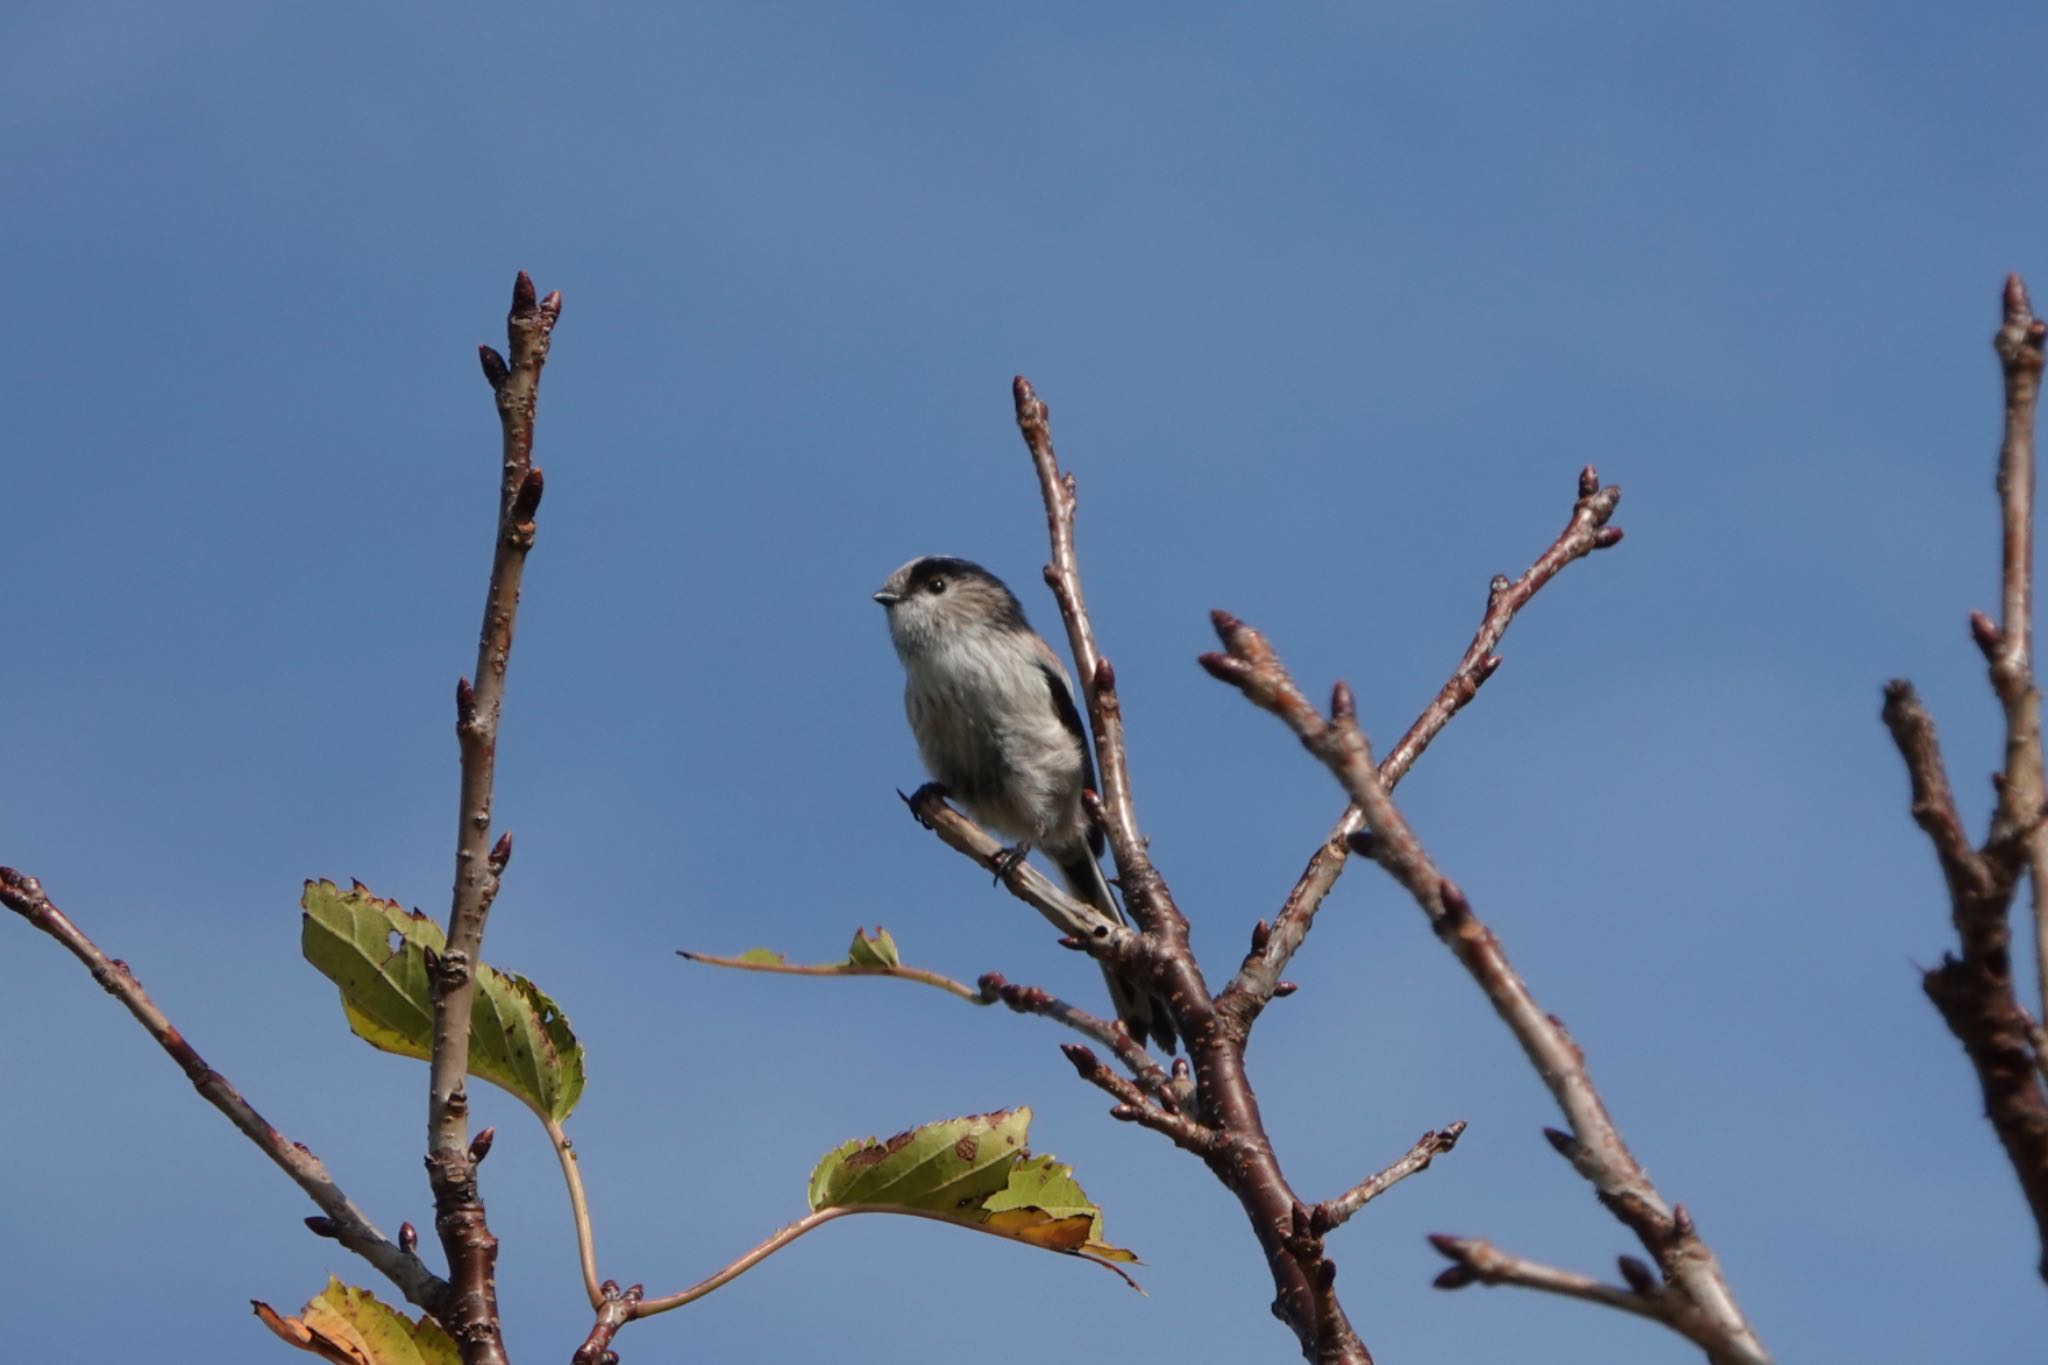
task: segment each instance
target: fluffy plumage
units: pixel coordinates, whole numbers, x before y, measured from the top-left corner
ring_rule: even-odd
[[[931,555],[900,567],[874,596],[887,610],[891,636],[906,672],[905,707],[925,768],[978,822],[1017,842],[1016,857],[1037,846],[1055,863],[1071,893],[1121,921],[1125,919],[1097,864],[1103,842],[1081,803],[1081,791],[1094,786],[1094,772],[1085,730],[1063,664],[1029,625],[1017,599],[999,579],[971,561]],[[1126,980],[1104,968],[1117,1014],[1136,1038],[1152,1037],[1170,1051],[1176,1041],[1167,1011],[1140,983]]]

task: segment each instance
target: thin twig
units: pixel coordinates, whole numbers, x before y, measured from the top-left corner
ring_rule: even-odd
[[[428,1124],[428,1166],[436,1202],[436,1225],[450,1268],[452,1289],[444,1325],[460,1347],[465,1365],[502,1365],[505,1358],[495,1292],[496,1239],[489,1230],[469,1146],[465,1089],[475,968],[480,961],[485,922],[511,850],[509,834],[491,843],[495,748],[524,564],[535,539],[534,517],[544,488],[540,470],[531,463],[538,384],[562,301],[558,292],[538,301],[532,280],[519,272],[508,317],[509,362],[488,346],[479,348],[484,374],[494,390],[503,434],[498,525],[474,679],[459,680],[456,697],[461,773],[455,882],[445,950],[432,965],[434,1012]]]
[[[881,977],[899,979],[933,987],[975,1005],[989,1004],[976,989],[934,971],[898,964],[881,964],[871,965],[850,963],[800,964],[751,960],[741,957],[722,956],[689,950],[677,950],[677,955],[694,962],[736,970],[788,975],[822,977]]]
[[[980,1004],[1002,1003],[1014,1012],[1041,1017],[1060,1024],[1109,1048],[1131,1073],[1141,1091],[1175,1105],[1187,1104],[1192,1095],[1192,1084],[1173,1076],[1119,1023],[1096,1016],[1054,996],[1039,987],[1011,984],[1001,974],[990,972],[979,977]]]
[[[187,1076],[199,1092],[299,1186],[329,1220],[317,1228],[369,1262],[398,1288],[407,1300],[431,1313],[438,1313],[449,1287],[409,1249],[390,1242],[335,1182],[322,1163],[305,1145],[287,1139],[266,1121],[226,1077],[213,1070],[147,994],[124,962],[108,958],[45,894],[37,878],[9,868],[0,868],[0,901],[61,944],[84,964],[101,987],[120,1001]]]
[[[1383,1170],[1361,1182],[1335,1199],[1323,1201],[1315,1211],[1320,1229],[1334,1229],[1348,1220],[1369,1202],[1409,1176],[1428,1169],[1435,1157],[1452,1151],[1467,1126],[1466,1120],[1457,1120],[1442,1129],[1425,1132],[1404,1156]]]
[[[840,1217],[863,1214],[887,1214],[923,1218],[957,1228],[1018,1240],[994,1229],[978,1226],[942,1212],[895,1205],[842,1205],[816,1210],[785,1226],[733,1262],[703,1280],[676,1293],[639,1302],[629,1316],[633,1319],[647,1318],[687,1305],[722,1287],[806,1233]],[[1134,1289],[1138,1287],[1128,1274],[1109,1261],[1093,1255],[1075,1252],[1077,1258],[1113,1271]]]
[[[1587,464],[1578,475],[1578,498],[1564,529],[1517,579],[1498,574],[1490,583],[1483,617],[1464,653],[1442,687],[1379,765],[1380,779],[1391,791],[1456,713],[1473,699],[1503,661],[1495,651],[1518,613],[1562,568],[1598,549],[1613,547],[1623,538],[1622,529],[1608,525],[1622,496],[1619,486],[1601,487],[1596,469]],[[1365,825],[1356,803],[1349,804],[1307,864],[1272,923],[1219,998],[1219,1007],[1254,1018],[1271,998],[1290,961],[1311,928],[1318,909],[1344,870],[1349,854],[1349,839]]]
[[[1583,1275],[1504,1253],[1483,1239],[1454,1237],[1438,1234],[1428,1239],[1437,1250],[1454,1264],[1435,1280],[1440,1289],[1458,1289],[1472,1284],[1518,1286],[1590,1302],[1649,1318],[1690,1336],[1682,1322],[1683,1301],[1650,1278],[1642,1290],[1608,1285]],[[1642,1273],[1649,1276],[1648,1268],[1632,1262]],[[1714,1343],[1700,1342],[1711,1350]]]
[[[1253,703],[1280,716],[1339,781],[1363,814],[1366,830],[1354,837],[1354,849],[1368,853],[1412,894],[1438,935],[1479,985],[1519,1043],[1572,1126],[1568,1156],[1614,1214],[1631,1229],[1715,1332],[1726,1361],[1763,1365],[1770,1358],[1744,1319],[1711,1251],[1688,1218],[1665,1202],[1622,1138],[1595,1087],[1581,1052],[1556,1018],[1542,1011],[1489,929],[1477,918],[1462,892],[1437,869],[1387,792],[1358,723],[1349,686],[1336,684],[1328,720],[1303,695],[1263,635],[1226,613],[1217,611],[1214,624],[1227,652],[1202,656],[1204,667],[1239,689]]]
[[[587,1296],[593,1309],[602,1309],[606,1298],[599,1283],[594,1244],[594,1236],[586,1193],[580,1176],[580,1160],[559,1119],[549,1115],[542,1117],[542,1122],[557,1156],[564,1178],[571,1207],[579,1255],[580,1268]]]
[[[1220,1132],[1164,1103],[1154,1103],[1138,1085],[1103,1065],[1091,1050],[1081,1044],[1063,1044],[1062,1050],[1082,1078],[1108,1093],[1119,1102],[1110,1111],[1111,1116],[1122,1121],[1133,1122],[1166,1135],[1182,1148],[1206,1159],[1213,1159],[1225,1143]]]
[[[1983,846],[1973,848],[1954,803],[1932,720],[1909,684],[1897,679],[1887,686],[1882,715],[1906,764],[1912,788],[1912,815],[1929,837],[1946,881],[1959,951],[1923,975],[1923,988],[1969,1056],[1979,1082],[1985,1112],[2013,1167],[2034,1218],[2042,1250],[2037,1273],[2048,1280],[2048,1067],[2040,1026],[2020,1003],[2011,965],[2011,905],[2023,874],[2031,879],[2037,967],[2048,1011],[2048,792],[2044,792],[2040,704],[2031,657],[2032,546],[2035,479],[2034,431],[2048,330],[2034,314],[2020,278],[2009,276],[2002,295],[2003,318],[1993,342],[2004,377],[2004,430],[1997,481],[2003,534],[2000,622],[1973,613],[1970,630],[1986,661],[2005,718],[2005,767],[1995,778],[1998,802]]]

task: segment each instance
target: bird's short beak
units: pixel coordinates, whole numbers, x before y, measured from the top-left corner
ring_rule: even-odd
[[[898,603],[901,599],[900,594],[886,590],[876,592],[872,595],[874,601],[886,607],[890,607]]]

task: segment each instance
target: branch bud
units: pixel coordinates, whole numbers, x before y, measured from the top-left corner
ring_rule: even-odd
[[[483,375],[494,391],[500,389],[509,376],[509,367],[500,353],[488,344],[479,345],[479,357]]]
[[[1059,946],[1072,951],[1085,951],[1085,945],[1081,939],[1074,935],[1064,935],[1056,940]]]
[[[1512,587],[1512,581],[1507,575],[1496,573],[1489,582],[1488,592],[1489,604]]]
[[[1340,680],[1333,686],[1331,704],[1331,717],[1333,721],[1343,722],[1355,719],[1355,699],[1348,683]]]
[[[1981,651],[1989,658],[1994,658],[2004,641],[2003,632],[1984,612],[1977,611],[1970,614],[1969,623],[1972,636]]]
[[[1318,1262],[1316,1270],[1316,1282],[1319,1289],[1328,1290],[1334,1283],[1337,1269],[1333,1260],[1325,1256]]]
[[[304,1218],[305,1225],[316,1235],[325,1238],[338,1238],[341,1228],[331,1217],[316,1215]]]
[[[1477,1282],[1479,1276],[1469,1266],[1458,1264],[1449,1267],[1433,1279],[1434,1287],[1444,1290],[1453,1290],[1463,1288]]]
[[[1623,528],[1610,525],[1601,527],[1595,534],[1593,538],[1593,548],[1598,549],[1610,548],[1623,540],[1625,534]]]
[[[1696,1237],[1697,1233],[1695,1222],[1684,1204],[1677,1204],[1673,1211],[1673,1231],[1678,1237],[1688,1239]]]
[[[528,315],[537,311],[537,291],[528,273],[522,270],[518,272],[515,281],[510,316],[517,317]]]
[[[1347,845],[1358,855],[1371,859],[1377,857],[1378,839],[1372,830],[1358,830],[1347,837]]]
[[[1101,1070],[1101,1063],[1092,1050],[1084,1045],[1076,1043],[1061,1044],[1062,1052],[1083,1078],[1088,1078]]]
[[[1103,657],[1098,659],[1094,677],[1094,686],[1098,693],[1114,692],[1116,687],[1115,671],[1109,659]]]
[[[1448,915],[1460,918],[1469,918],[1472,912],[1468,899],[1459,887],[1448,878],[1442,878],[1439,884],[1439,893]]]
[[[502,872],[508,864],[512,853],[513,842],[510,830],[501,833],[488,856],[489,863],[495,871]]]
[[[1658,1287],[1657,1279],[1648,1266],[1637,1257],[1622,1255],[1617,1258],[1618,1268],[1623,1279],[1635,1293],[1648,1295],[1655,1292]]]
[[[1277,999],[1289,997],[1299,989],[1297,982],[1283,980],[1275,984],[1273,991],[1273,997]]]
[[[1245,666],[1241,661],[1225,653],[1207,652],[1197,656],[1197,663],[1214,678],[1236,686],[1243,686]]]
[[[417,1245],[417,1230],[410,1221],[403,1221],[400,1226],[398,1236],[398,1243],[401,1250],[408,1254],[415,1252]]]
[[[1110,1117],[1117,1120],[1128,1122],[1136,1121],[1140,1115],[1137,1107],[1129,1104],[1120,1103],[1111,1107],[1108,1112]]]
[[[1268,922],[1262,918],[1255,923],[1251,935],[1251,952],[1260,953],[1264,951],[1270,939],[1271,927]]]
[[[494,1127],[486,1127],[476,1134],[469,1147],[469,1156],[472,1163],[481,1163],[489,1153],[494,1142],[495,1132]]]
[[[1495,654],[1488,656],[1481,661],[1476,670],[1475,683],[1483,683],[1493,675],[1501,665],[1503,661],[1501,656]]]
[[[1545,1138],[1557,1153],[1568,1160],[1575,1160],[1579,1149],[1579,1143],[1573,1135],[1557,1128],[1545,1127],[1542,1131]]]
[[[1588,464],[1581,469],[1578,479],[1578,490],[1581,497],[1588,497],[1598,492],[1600,487],[1597,471],[1594,465]]]
[[[542,499],[544,488],[544,475],[540,467],[531,467],[527,471],[515,496],[510,512],[510,520],[516,524],[532,522]]]
[[[476,713],[476,699],[474,687],[466,676],[458,679],[455,693],[459,725],[466,726],[474,721]]]
[[[1332,1226],[1332,1215],[1327,1203],[1319,1203],[1311,1209],[1309,1228],[1311,1235],[1321,1236],[1328,1232]]]

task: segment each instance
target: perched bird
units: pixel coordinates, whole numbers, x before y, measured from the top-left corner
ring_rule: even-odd
[[[1004,857],[1010,867],[1035,846],[1054,862],[1071,893],[1119,922],[1127,923],[1098,866],[1104,838],[1088,817],[1080,796],[1095,780],[1089,745],[1066,671],[1053,651],[1031,628],[1015,595],[989,571],[958,557],[928,556],[904,564],[872,596],[887,612],[890,635],[906,673],[905,707],[924,764],[931,777],[975,819],[1017,843]],[[1153,1038],[1170,1052],[1176,1040],[1169,1013],[1142,983],[1125,979],[1103,964],[1115,1012],[1135,1039]]]

